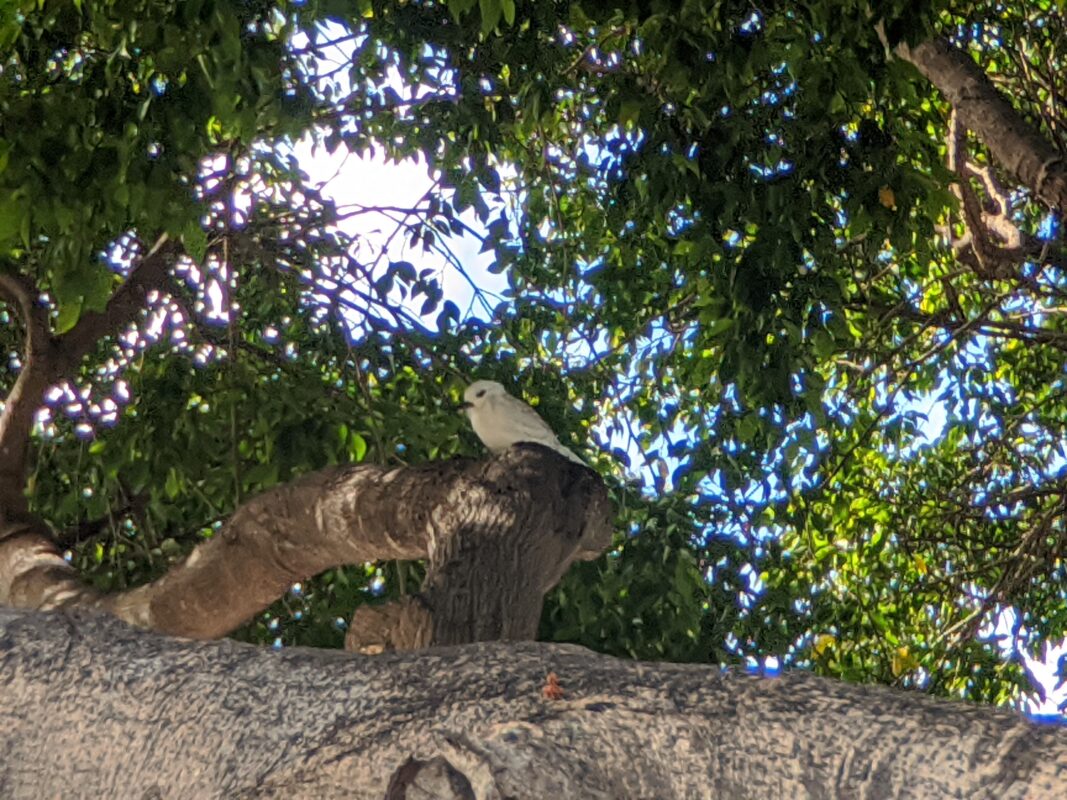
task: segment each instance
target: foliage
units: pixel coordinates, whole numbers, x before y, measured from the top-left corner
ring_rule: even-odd
[[[100,587],[119,588],[154,578],[250,494],[329,463],[352,460],[417,461],[479,451],[475,439],[446,404],[469,376],[500,379],[522,393],[616,485],[619,542],[603,560],[574,568],[547,605],[541,634],[636,657],[739,662],[771,658],[854,680],[904,684],[1001,703],[1018,699],[1027,677],[1014,651],[1064,638],[1064,385],[1063,248],[1056,238],[1018,255],[1010,272],[992,272],[953,245],[966,232],[947,157],[948,107],[909,65],[887,56],[887,44],[949,35],[975,56],[1035,127],[1062,149],[1063,9],[1051,4],[785,3],[755,10],[750,2],[551,3],[504,0],[392,3],[104,2],[12,4],[0,21],[0,260],[34,278],[52,305],[57,332],[104,303],[133,257],[165,233],[182,238],[190,257],[177,288],[156,298],[141,335],[104,342],[69,385],[56,390],[36,451],[33,502],[59,531],[93,533],[70,556]],[[362,257],[339,209],[301,176],[292,147],[305,134],[327,148],[424,157],[436,173],[435,189],[397,222],[398,234],[434,254],[476,221],[511,292],[486,321],[445,300],[442,275],[406,261]],[[373,595],[410,590],[418,568],[384,565],[336,570],[304,587],[242,633],[253,640],[337,644],[336,620]],[[1049,225],[1046,211],[1011,184],[1009,219],[1030,243]],[[1017,626],[1005,644],[990,632],[999,612],[1011,606]],[[17,355],[19,330],[4,316],[0,344]],[[969,138],[966,151],[977,167],[990,167],[983,144]]]

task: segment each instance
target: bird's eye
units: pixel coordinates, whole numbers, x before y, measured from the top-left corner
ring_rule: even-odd
[[[483,389],[478,392],[476,396],[479,398],[483,397],[486,393],[486,389]]]

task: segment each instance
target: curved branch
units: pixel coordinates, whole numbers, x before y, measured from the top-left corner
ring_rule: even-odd
[[[57,372],[64,376],[77,367],[81,360],[103,337],[114,333],[123,326],[133,321],[147,306],[147,295],[152,291],[164,288],[168,279],[168,272],[182,252],[179,243],[168,241],[165,234],[132,271],[126,281],[111,297],[102,312],[88,311],[82,315],[72,329],[57,338]]]
[[[39,291],[28,278],[13,272],[1,272],[0,277],[0,297],[15,307],[21,320],[27,331],[27,335],[30,340],[46,338],[48,334],[47,312],[37,302]]]
[[[0,295],[16,309],[25,330],[25,343],[22,354],[22,368],[0,414],[0,520],[25,519],[27,511],[26,499],[23,494],[26,452],[35,415],[43,394],[53,379],[51,366],[53,345],[48,322],[48,309],[36,302],[40,291],[27,277],[12,273],[1,273],[0,278]]]
[[[84,606],[102,609],[138,626],[187,637],[212,638],[227,634],[283,595],[293,584],[336,566],[383,560],[428,558],[430,562],[420,601],[409,606],[415,625],[404,635],[363,623],[364,636],[348,643],[354,648],[397,649],[489,639],[533,639],[536,633],[543,596],[575,559],[595,558],[610,543],[612,513],[605,486],[596,474],[539,445],[519,445],[487,461],[456,460],[394,469],[370,463],[326,469],[265,492],[242,505],[220,532],[156,582],[118,595],[100,595],[85,587],[46,538],[24,530],[5,541],[0,529],[0,604],[49,609]]]

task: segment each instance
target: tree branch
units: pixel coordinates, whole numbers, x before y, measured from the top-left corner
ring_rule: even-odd
[[[123,796],[378,798],[738,798],[966,798],[1008,800],[1067,797],[1067,744],[1060,726],[1035,724],[1007,710],[785,671],[773,678],[707,665],[635,663],[560,644],[492,643],[369,658],[302,648],[277,652],[229,641],[204,643],[171,639],[131,629],[101,615],[0,612],[0,694],[19,701],[0,704],[0,780],[7,798]],[[130,748],[129,742],[149,741],[164,729],[168,746]],[[43,743],[63,744],[61,757]]]
[[[962,124],[979,136],[1001,166],[1037,197],[1061,213],[1067,213],[1067,161],[1059,151],[1033,128],[1005,97],[998,92],[987,76],[965,52],[942,39],[934,39],[912,47],[901,41],[894,50],[897,56],[913,65],[937,87],[958,113]]]
[[[953,234],[951,225],[946,227],[948,239],[959,260],[969,266],[975,273],[984,278],[998,280],[1014,279],[1027,284],[1033,283],[1024,277],[1020,267],[1035,245],[1022,232],[1012,219],[1012,208],[1008,194],[999,184],[990,166],[978,166],[968,160],[966,153],[966,128],[960,123],[957,110],[952,108],[946,140],[947,166],[959,178],[951,188],[961,202],[964,237],[956,238]],[[986,203],[982,203],[969,182],[972,175],[980,180],[985,191]],[[1036,252],[1042,252],[1048,248],[1038,246]]]
[[[37,302],[39,291],[28,278],[14,273],[1,273],[0,278],[0,295],[15,308],[25,330],[25,342],[22,354],[22,366],[14,386],[5,401],[0,417],[0,521],[25,519],[29,511],[24,493],[26,455],[35,415],[43,393],[52,380],[51,362],[54,344],[50,335],[47,309]]]
[[[147,295],[154,290],[162,290],[167,284],[169,270],[183,250],[178,243],[169,241],[164,234],[131,272],[127,280],[113,295],[102,312],[90,311],[83,314],[71,330],[57,338],[58,356],[56,367],[60,375],[68,374],[77,367],[83,357],[104,337],[114,333],[123,326],[135,320],[147,305]]]
[[[38,290],[29,279],[14,272],[0,272],[0,297],[14,307],[27,331],[27,336],[30,340],[46,338],[48,334],[47,312],[37,302]]]
[[[544,595],[575,559],[595,558],[610,543],[612,514],[605,487],[595,473],[537,445],[519,446],[487,461],[456,460],[392,469],[371,463],[322,470],[256,496],[238,509],[220,532],[156,582],[117,595],[101,595],[84,587],[47,540],[22,530],[5,542],[0,531],[0,604],[47,609],[87,606],[106,610],[132,624],[186,637],[213,638],[230,632],[284,594],[292,584],[336,566],[372,561],[430,559],[420,601],[409,608],[400,634],[373,624],[359,626],[366,636],[349,642],[355,648],[403,649],[488,639],[534,639]]]
[[[36,302],[38,291],[27,278],[9,273],[0,274],[0,295],[17,306],[27,333],[22,368],[0,416],[0,522],[27,519],[28,507],[24,494],[26,462],[31,431],[43,394],[50,385],[73,372],[87,353],[105,336],[113,333],[124,324],[133,321],[144,308],[146,294],[166,283],[168,270],[180,251],[177,243],[168,242],[164,235],[133,270],[127,280],[109,300],[103,312],[86,312],[69,332],[57,337],[50,333],[47,309]]]

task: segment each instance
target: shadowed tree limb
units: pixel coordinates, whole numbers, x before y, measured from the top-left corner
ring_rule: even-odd
[[[37,301],[40,292],[27,277],[8,273],[0,274],[0,295],[17,308],[26,334],[21,371],[0,415],[0,521],[26,520],[27,506],[24,490],[27,453],[35,416],[47,388],[75,371],[83,358],[103,338],[136,319],[145,308],[147,293],[165,286],[168,272],[182,251],[177,243],[169,242],[164,235],[136,265],[125,282],[111,297],[102,312],[91,311],[84,313],[72,329],[57,337],[50,332],[48,309]]]
[[[0,274],[0,296],[15,310],[24,330],[24,341],[21,370],[0,414],[0,520],[26,519],[27,505],[24,495],[26,455],[35,415],[44,392],[54,379],[55,343],[50,333],[47,308],[38,302],[39,292],[29,279],[21,275],[7,272]]]

